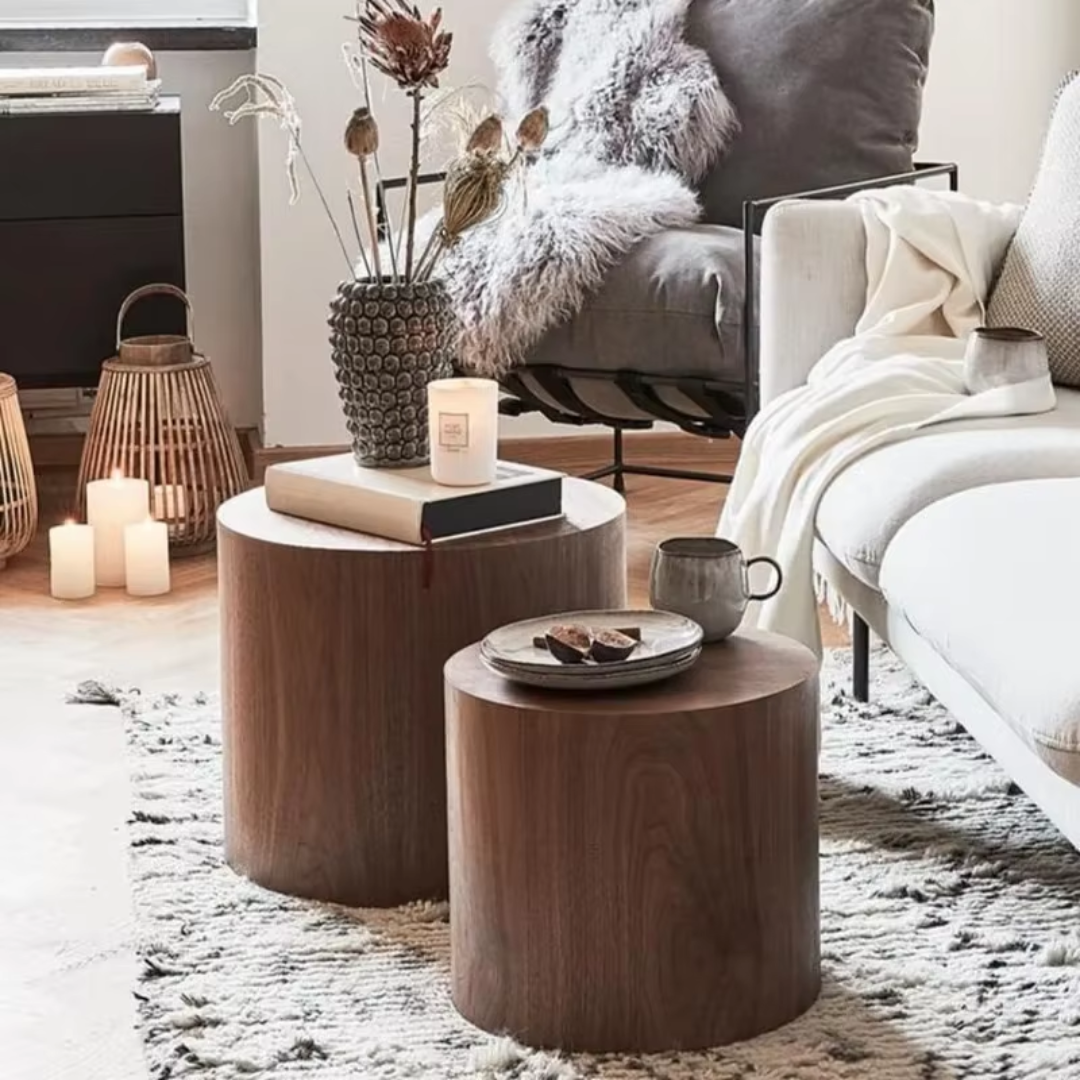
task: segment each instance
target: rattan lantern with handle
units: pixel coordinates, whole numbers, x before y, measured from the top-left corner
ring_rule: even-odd
[[[4,567],[8,559],[24,550],[31,542],[36,531],[38,519],[38,503],[36,486],[28,441],[18,399],[16,383],[10,375],[0,374],[0,570]]]
[[[185,293],[174,286],[157,284],[138,289],[125,300],[118,317],[116,357],[105,362],[83,454],[78,487],[81,505],[85,506],[86,483],[122,472],[125,476],[144,479],[150,483],[153,516],[168,523],[171,549],[175,555],[195,554],[214,548],[217,506],[247,488],[247,470],[236,433],[225,415],[209,360],[194,349],[192,307]],[[147,296],[170,294],[187,305],[188,336],[166,335],[123,339],[124,320],[133,305]]]

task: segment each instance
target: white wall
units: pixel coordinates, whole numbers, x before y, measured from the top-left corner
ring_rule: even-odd
[[[926,160],[959,161],[963,190],[990,200],[1023,202],[1027,198],[1056,90],[1069,71],[1080,68],[1080,0],[938,0],[936,36],[927,91],[920,157]]]
[[[159,54],[158,61],[165,92],[183,97],[184,176],[188,286],[196,316],[196,335],[198,347],[210,356],[230,417],[237,426],[255,426],[262,422],[261,341],[259,268],[258,169],[255,132],[249,128],[230,128],[220,116],[208,113],[208,105],[214,94],[242,73],[254,70],[253,53],[227,51],[202,53],[181,52]],[[60,53],[47,55],[17,54],[17,63],[28,66],[94,64],[100,56]]]
[[[196,316],[196,343],[211,359],[231,421],[242,428],[263,423],[259,194],[257,132],[250,126],[230,127],[220,115],[207,110],[214,95],[242,74],[255,70],[254,53],[225,51],[208,53],[172,53],[159,58],[164,89],[181,94],[183,101],[187,262],[189,289]]]
[[[985,198],[1023,200],[1030,186],[1053,94],[1065,72],[1080,65],[1080,0],[937,0],[938,26],[926,103],[920,158],[960,161],[964,189]],[[345,432],[328,357],[325,322],[329,300],[344,269],[336,245],[309,186],[300,207],[288,208],[282,162],[285,141],[267,125],[260,141],[262,196],[264,373],[267,444],[298,445],[344,442]],[[340,149],[342,131],[357,98],[338,56],[349,27],[341,19],[347,0],[306,0],[301,11],[295,0],[260,0],[260,67],[285,79],[296,95],[305,121],[305,145],[327,182],[339,213],[344,217],[344,188],[351,178],[349,162]],[[455,55],[448,85],[493,81],[485,50],[491,26],[507,5],[506,0],[444,0],[446,24],[455,32]],[[387,173],[401,171],[404,160],[402,137],[392,138],[393,123],[383,117],[384,140],[392,144]],[[543,423],[527,422],[512,433],[543,433]]]

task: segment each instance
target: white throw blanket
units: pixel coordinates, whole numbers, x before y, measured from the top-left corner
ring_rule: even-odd
[[[864,455],[887,444],[917,436],[926,427],[952,420],[1049,412],[1057,405],[1049,377],[969,396],[965,388],[963,359],[968,335],[985,321],[985,306],[995,268],[1001,261],[1021,215],[1017,207],[995,207],[959,195],[905,187],[854,196],[866,226],[868,285],[866,308],[854,337],[837,345],[813,369],[806,384],[774,400],[758,415],[745,438],[736,475],[720,521],[719,535],[736,542],[748,557],[770,555],[782,565],[785,585],[773,600],[751,606],[746,623],[798,639],[821,653],[812,559],[817,509],[826,488],[845,467]]]

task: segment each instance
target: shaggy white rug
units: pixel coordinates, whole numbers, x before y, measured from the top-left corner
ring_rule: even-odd
[[[448,996],[448,911],[442,904],[386,912],[347,910],[275,896],[238,878],[222,862],[219,712],[213,701],[124,699],[134,770],[132,873],[140,926],[142,1030],[154,1079],[314,1075],[318,1080],[487,1077],[544,1080],[596,1077],[624,1080],[943,1080],[1080,1076],[1080,857],[943,710],[887,655],[875,659],[875,704],[860,707],[845,694],[849,657],[830,655],[825,672],[822,778],[822,870],[824,994],[809,1014],[785,1029],[745,1044],[703,1054],[594,1058],[535,1053],[480,1032],[457,1016]]]

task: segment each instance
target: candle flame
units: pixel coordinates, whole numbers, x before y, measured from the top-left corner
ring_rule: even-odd
[[[67,517],[63,523],[65,527],[73,526],[77,524],[76,520],[72,517]]]
[[[122,469],[117,467],[112,470],[111,476],[112,481],[124,480],[124,473]]]

